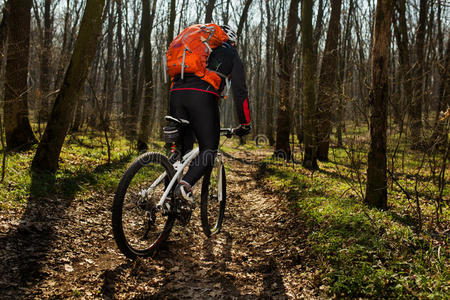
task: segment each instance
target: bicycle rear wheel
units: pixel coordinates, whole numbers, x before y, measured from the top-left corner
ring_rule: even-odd
[[[164,155],[157,153],[145,153],[136,159],[129,167],[124,174],[120,181],[115,194],[112,210],[112,222],[114,238],[118,247],[126,257],[133,259],[139,256],[149,256],[167,239],[174,223],[175,217],[172,213],[156,208],[156,205],[164,193],[165,187],[175,174],[175,170]],[[170,203],[170,198],[165,201]]]
[[[203,232],[208,237],[219,232],[222,226],[224,216],[226,201],[226,185],[225,168],[220,158],[220,152],[216,158],[214,166],[209,174],[205,174],[202,184],[201,199],[201,219]]]

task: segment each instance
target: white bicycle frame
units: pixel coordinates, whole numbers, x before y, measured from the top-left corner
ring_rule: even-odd
[[[159,201],[156,205],[157,208],[162,208],[167,197],[169,193],[172,189],[174,185],[178,180],[181,176],[184,169],[190,162],[198,156],[199,152],[199,148],[197,147],[184,155],[181,161],[178,161],[173,164],[174,169],[175,168],[176,172],[175,174],[166,188],[164,193]],[[148,194],[154,188],[162,182],[166,176],[166,172],[164,172],[155,180],[149,188],[144,191],[144,195]]]
[[[173,177],[170,182],[167,186],[162,196],[159,201],[156,205],[156,208],[160,209],[162,208],[167,197],[174,185],[178,180],[181,176],[184,169],[187,165],[199,155],[199,148],[197,147],[184,155],[181,161],[177,161],[172,165],[176,171],[175,175]],[[163,181],[167,173],[163,172],[152,184],[148,189],[141,191],[140,195],[144,198],[148,194],[158,185]],[[219,176],[218,181],[219,186],[221,186],[223,178],[222,177],[222,172],[220,169],[218,176]],[[218,192],[218,200],[222,201],[223,197],[221,188]],[[216,159],[220,156],[220,152],[218,152]]]

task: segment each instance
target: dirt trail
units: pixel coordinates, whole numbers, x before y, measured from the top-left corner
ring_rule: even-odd
[[[4,214],[0,218],[0,299],[17,298],[103,298],[107,299],[158,298],[275,298],[280,299],[317,298],[319,294],[315,287],[315,273],[306,267],[307,250],[300,248],[305,238],[301,226],[287,209],[282,195],[275,195],[257,183],[256,167],[227,159],[231,167],[227,175],[228,202],[222,233],[209,239],[201,232],[199,210],[196,210],[187,229],[176,224],[167,244],[155,257],[130,261],[120,254],[112,239],[110,220],[111,195],[107,197],[94,193],[86,200],[66,201],[65,213],[57,213],[50,226],[38,221],[19,221],[20,215]],[[52,203],[62,203],[60,198],[40,207],[48,214]]]

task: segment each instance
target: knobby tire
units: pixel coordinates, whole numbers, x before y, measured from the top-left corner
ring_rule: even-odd
[[[224,216],[226,201],[226,183],[225,168],[222,162],[220,160],[213,168],[210,173],[204,175],[202,184],[201,197],[201,222],[203,231],[206,236],[210,237],[211,235],[219,233],[222,226]],[[217,178],[220,173],[222,176],[222,185],[218,187]],[[219,188],[222,190],[222,201],[218,201]]]

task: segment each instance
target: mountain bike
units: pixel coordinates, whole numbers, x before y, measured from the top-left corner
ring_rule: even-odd
[[[157,152],[148,152],[139,156],[126,170],[119,183],[114,198],[112,210],[112,224],[114,238],[118,247],[125,256],[133,259],[139,256],[151,256],[168,237],[177,218],[182,226],[188,223],[192,211],[184,208],[182,204],[175,200],[173,196],[173,190],[183,175],[184,169],[199,155],[199,148],[195,148],[181,157],[176,151],[169,157]],[[202,228],[204,233],[208,237],[219,232],[221,228],[225,210],[226,198],[226,181],[223,157],[219,149],[216,155],[212,170],[204,175],[201,188],[201,196],[200,203]],[[225,128],[220,130],[220,135],[229,138],[233,135],[233,129]]]

